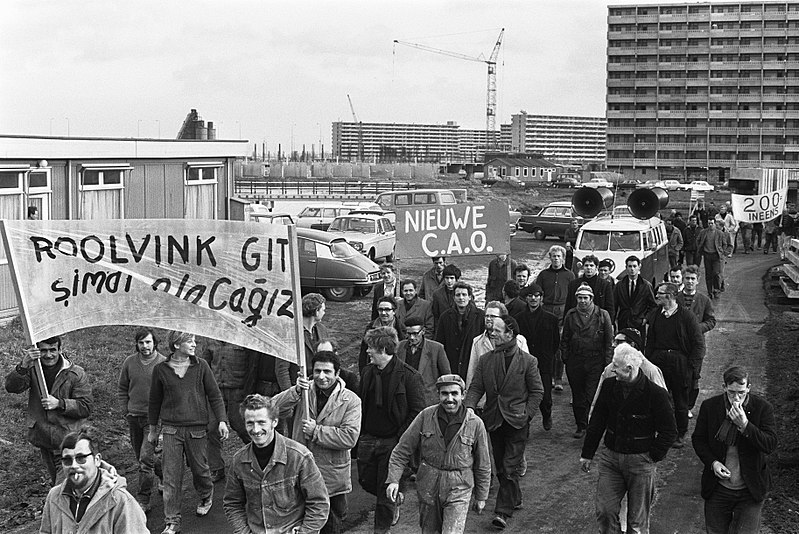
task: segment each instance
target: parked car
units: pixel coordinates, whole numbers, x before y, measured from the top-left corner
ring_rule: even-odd
[[[335,217],[347,214],[351,211],[357,209],[380,209],[380,206],[373,202],[309,201],[308,206],[303,209],[297,216],[297,226],[320,230],[326,230]]]
[[[643,183],[638,185],[637,188],[646,188],[651,189],[657,187],[665,190],[666,186],[664,182],[660,180],[656,180],[648,180]]]
[[[342,302],[350,300],[357,290],[362,296],[370,292],[374,285],[381,280],[378,265],[351,247],[344,238],[326,232],[303,228],[297,228],[299,251],[300,275],[301,286],[306,289],[319,290],[327,298],[333,301]]]
[[[638,188],[641,183],[639,180],[632,179],[628,179],[620,182],[617,186],[619,190],[625,190],[634,189]]]
[[[608,180],[601,178],[593,178],[587,182],[582,183],[583,187],[600,188],[607,188],[611,189],[614,188],[614,184]]]
[[[714,191],[715,187],[707,182],[698,180],[687,184],[687,188],[690,190],[703,192]]]
[[[276,224],[291,225],[296,224],[290,214],[283,212],[270,212],[268,213],[254,213],[250,215],[250,220],[253,222]]]
[[[677,180],[664,180],[663,183],[666,190],[671,191],[675,191],[687,189],[687,186],[683,184]]]
[[[361,214],[359,215],[344,215],[335,218],[328,228],[328,232],[345,238],[354,249],[366,255],[373,261],[377,258],[385,258],[387,262],[393,261],[394,252],[396,243],[396,232],[392,223],[387,216],[372,214]]]
[[[509,223],[510,237],[514,237],[516,235],[518,227],[518,223],[520,219],[522,214],[518,211],[517,211],[509,207]]]
[[[558,188],[576,188],[582,186],[581,182],[577,179],[572,177],[561,177],[551,183],[551,187]]]
[[[581,226],[584,222],[583,218],[576,214],[573,210],[571,202],[561,201],[550,203],[537,214],[533,215],[522,215],[518,224],[519,229],[532,233],[536,239],[544,239],[548,236],[555,236],[563,240],[566,229],[570,226],[572,218],[577,218]]]

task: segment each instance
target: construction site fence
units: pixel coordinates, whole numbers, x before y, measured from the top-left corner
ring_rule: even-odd
[[[420,184],[406,181],[356,181],[352,180],[336,181],[302,180],[248,179],[237,179],[234,184],[236,195],[245,198],[254,197],[299,196],[307,195],[337,197],[350,197],[361,196],[372,198],[380,193],[389,191],[415,189],[420,187]]]
[[[338,179],[432,181],[437,176],[439,165],[434,163],[387,163],[383,164],[371,163],[350,163],[320,162],[316,163],[271,161],[267,163],[240,163],[236,169],[236,178],[249,179],[260,178],[297,179]]]

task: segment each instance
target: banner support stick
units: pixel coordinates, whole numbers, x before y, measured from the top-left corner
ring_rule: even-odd
[[[303,377],[307,378],[308,374],[305,355],[304,330],[302,319],[302,301],[301,286],[299,278],[300,269],[297,233],[296,226],[288,225],[289,243],[289,250],[292,267],[291,271],[293,302],[293,307],[296,343],[296,352],[295,357]],[[308,390],[302,390],[302,396],[305,419],[310,417],[309,399]]]

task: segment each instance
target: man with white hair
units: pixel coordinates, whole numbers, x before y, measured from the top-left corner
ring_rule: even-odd
[[[599,474],[595,499],[597,524],[600,532],[620,532],[619,512],[622,498],[628,495],[627,532],[649,533],[649,513],[654,497],[657,463],[665,457],[677,436],[676,423],[667,391],[651,382],[640,370],[643,355],[629,344],[616,346],[612,362],[615,378],[609,378],[605,381],[590,420],[580,459],[583,472],[589,473],[600,440],[604,434],[604,447],[598,461]]]
[[[552,245],[548,253],[551,263],[549,267],[541,271],[535,281],[541,288],[543,292],[543,300],[542,304],[543,310],[553,314],[558,318],[560,326],[562,326],[566,308],[566,303],[570,284],[575,278],[574,273],[565,267],[565,260],[566,252],[565,248],[559,245]],[[563,391],[562,378],[564,367],[560,360],[556,360],[553,376],[555,384],[554,391]]]

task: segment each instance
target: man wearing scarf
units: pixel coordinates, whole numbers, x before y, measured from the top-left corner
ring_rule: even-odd
[[[694,449],[704,465],[701,481],[701,494],[705,502],[704,512],[707,534],[728,533],[756,533],[760,531],[760,516],[764,500],[770,488],[771,477],[766,457],[776,449],[777,441],[773,407],[768,401],[751,393],[748,373],[743,367],[734,366],[723,373],[723,393],[704,401],[701,406],[692,439]]]
[[[536,358],[520,349],[516,340],[519,330],[518,322],[511,317],[503,317],[492,322],[492,339],[495,345],[494,350],[480,358],[476,366],[474,376],[466,397],[466,407],[474,410],[484,393],[486,401],[482,416],[486,428],[489,432],[500,485],[496,500],[495,511],[496,515],[491,524],[498,529],[505,529],[515,509],[523,504],[519,483],[520,467],[528,438],[530,422],[537,411],[543,396],[544,389],[538,369]]]

